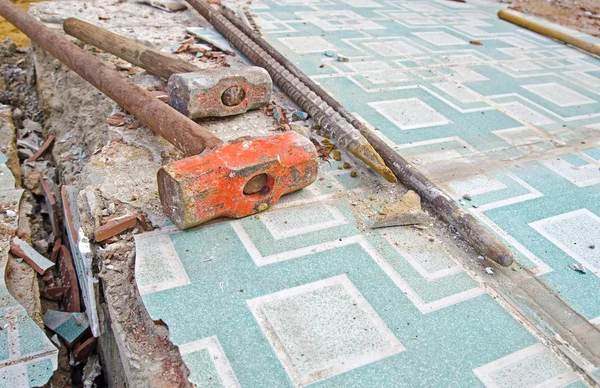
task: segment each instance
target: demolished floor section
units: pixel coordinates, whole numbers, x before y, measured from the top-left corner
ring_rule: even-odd
[[[494,277],[494,268],[458,241],[455,235],[433,219],[420,226],[368,229],[374,218],[405,193],[403,187],[387,185],[349,156],[323,163],[318,181],[305,190],[287,196],[269,212],[239,220],[214,222],[182,233],[166,223],[157,205],[153,168],[179,156],[145,129],[110,128],[110,136],[90,139],[84,151],[75,152],[65,125],[57,135],[60,152],[80,155],[86,150],[92,161],[79,173],[95,179],[81,184],[93,214],[93,189],[146,211],[159,230],[135,235],[135,281],[151,319],[164,322],[190,373],[189,381],[200,386],[368,386],[532,386],[541,385],[583,387],[585,382],[510,310],[499,304],[477,278]],[[496,6],[472,1],[470,5],[447,1],[253,1],[250,11],[263,36],[392,145],[515,249],[519,262],[557,289],[572,306],[593,323],[600,315],[592,291],[598,288],[597,250],[592,251],[598,202],[598,95],[589,87],[599,80],[597,59],[495,19]],[[33,8],[41,19],[54,24],[74,12],[94,23],[103,15],[102,25],[124,35],[142,34],[145,42],[169,51],[178,17],[191,26],[207,26],[193,11],[170,15],[163,28],[144,25],[139,4],[127,3],[74,11],[67,1]],[[219,135],[240,136],[257,127],[259,111],[223,121]],[[105,285],[110,273],[126,271],[115,259],[98,263]],[[574,251],[552,240],[586,238]],[[589,268],[585,276],[568,267],[576,260]],[[323,54],[328,49],[350,58],[345,63]],[[358,173],[356,178],[342,163],[349,162]],[[466,271],[464,263],[473,263],[478,272]],[[141,165],[132,176],[128,162]],[[124,369],[137,367],[126,359]],[[483,46],[469,45],[476,38]]]

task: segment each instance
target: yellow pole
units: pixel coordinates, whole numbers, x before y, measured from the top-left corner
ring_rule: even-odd
[[[512,23],[535,32],[566,43],[593,54],[600,56],[600,45],[581,39],[533,21],[525,18],[513,12],[505,10],[500,10],[498,13],[498,17]]]

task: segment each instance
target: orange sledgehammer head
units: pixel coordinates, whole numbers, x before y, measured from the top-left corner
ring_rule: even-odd
[[[231,142],[221,144],[198,155],[186,158],[163,167],[158,172],[159,195],[165,212],[178,228],[187,229],[218,217],[239,218],[266,210],[275,204],[282,195],[304,188],[314,182],[318,174],[318,155],[316,149],[310,140],[295,132],[291,131],[263,138],[241,138]]]

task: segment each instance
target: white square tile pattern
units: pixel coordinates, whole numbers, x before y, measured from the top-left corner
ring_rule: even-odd
[[[600,277],[600,249],[591,249],[590,247],[600,241],[600,217],[587,209],[581,209],[541,220],[528,224],[535,230],[575,260],[582,264],[590,271]]]
[[[310,283],[253,299],[247,302],[258,323],[295,386],[300,387],[312,384],[399,353],[406,350],[387,326],[345,274]]]
[[[277,210],[265,213],[260,217],[261,222],[265,225],[275,239],[282,239],[300,235],[347,224],[348,222],[338,209],[329,205],[321,203],[315,203],[302,206],[298,206],[292,215],[285,209]]]
[[[309,53],[322,52],[326,50],[336,50],[337,48],[332,44],[327,41],[321,37],[317,36],[308,36],[304,37],[293,37],[279,38],[279,40],[288,47],[295,52],[300,54]]]
[[[437,32],[418,32],[413,34],[426,41],[437,46],[460,45],[465,45],[469,43],[445,32],[435,31]]]
[[[191,283],[168,234],[177,230],[173,227],[166,227],[164,229],[141,234],[135,236],[136,248],[136,273],[143,274],[137,281],[139,291],[142,296],[163,290],[183,286]],[[160,272],[156,272],[157,265],[162,268]]]
[[[542,125],[551,124],[555,121],[551,119],[524,105],[519,102],[508,102],[500,105],[521,119],[526,121],[534,125]]]
[[[452,122],[424,102],[417,98],[408,98],[404,99],[368,103],[369,105],[401,129],[405,130],[449,124]]]
[[[539,96],[544,99],[553,103],[561,107],[566,107],[596,103],[596,101],[589,98],[564,86],[557,83],[547,83],[543,84],[537,84],[521,86],[525,89]]]
[[[578,375],[570,369],[548,349],[544,347],[541,343],[537,343],[494,361],[479,367],[473,370],[474,373],[487,388],[509,388],[518,386],[523,388],[536,387],[551,387],[556,388],[565,387],[579,380]]]

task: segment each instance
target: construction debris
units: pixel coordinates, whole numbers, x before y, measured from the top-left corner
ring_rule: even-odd
[[[587,272],[587,271],[583,264],[579,263],[572,263],[571,265],[570,263],[570,268],[583,274],[586,274]]]
[[[48,137],[48,138],[40,148],[30,157],[25,161],[30,163],[33,162],[43,155],[51,146],[55,140],[55,136],[52,135]]]
[[[396,226],[423,225],[429,222],[429,218],[427,214],[422,211],[421,204],[421,200],[418,194],[411,190],[410,190],[399,200],[385,207],[378,212],[376,219],[369,226],[371,229]]]
[[[349,62],[349,57],[339,54],[337,56],[337,61],[340,62]]]
[[[50,268],[51,268],[56,264],[44,257],[40,254],[32,247],[26,242],[17,237],[14,237],[11,244],[10,252],[14,255],[21,258],[27,262],[36,272],[42,275]]]
[[[62,338],[66,343],[69,346],[79,339],[89,328],[89,324],[84,313],[76,313],[51,310],[47,310],[44,316],[44,325]]]
[[[142,0],[142,3],[147,4],[158,9],[168,12],[176,12],[181,11],[186,9],[186,5],[176,0]]]
[[[103,225],[96,229],[94,233],[94,238],[96,242],[101,242],[111,237],[119,234],[123,232],[136,226],[138,221],[136,215],[129,215],[110,219]]]
[[[46,208],[50,221],[53,233],[56,239],[61,235],[61,231],[59,225],[57,206],[55,198],[53,193],[48,183],[41,174],[40,176],[40,186],[42,190],[45,200]],[[56,260],[50,260],[54,262]]]
[[[234,49],[230,46],[228,42],[222,35],[215,31],[204,28],[196,27],[186,27],[186,32],[207,43],[219,49],[224,52],[229,53],[234,53]]]

